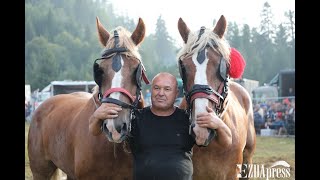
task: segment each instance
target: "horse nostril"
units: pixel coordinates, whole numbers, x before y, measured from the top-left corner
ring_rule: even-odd
[[[121,133],[121,127],[119,125],[115,125],[115,128],[118,133]]]
[[[108,133],[109,132],[107,128],[107,125],[108,121],[104,120],[106,121],[103,121],[102,127],[101,127],[103,131],[103,132]]]
[[[125,123],[123,123],[122,128],[121,127],[122,132],[126,133],[127,131],[127,124]]]
[[[123,131],[125,133],[127,131],[127,127],[126,123],[123,123],[120,128],[120,126],[116,126],[115,128],[120,135]]]

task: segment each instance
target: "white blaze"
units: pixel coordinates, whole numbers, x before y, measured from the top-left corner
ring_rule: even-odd
[[[121,87],[121,83],[123,78],[121,74],[122,70],[121,68],[120,71],[116,72],[113,79],[112,80],[111,84],[111,88],[120,87]],[[120,98],[120,94],[122,93],[119,92],[114,92],[110,94],[110,97],[115,99],[119,99]],[[121,64],[123,64],[123,60],[121,55],[120,58],[121,56]]]
[[[119,70],[121,71],[116,72],[113,79],[112,80],[111,84],[111,88],[121,87],[121,83],[123,78],[121,74],[122,69]],[[120,134],[118,133],[114,127],[114,120],[108,120],[106,125],[109,131],[112,133],[113,139],[118,139],[120,138]],[[119,99],[120,97],[120,92],[114,92],[109,95],[110,98]],[[121,64],[124,64],[122,57],[123,56],[119,56],[121,57]]]
[[[193,53],[192,59],[196,67],[195,77],[194,82],[194,84],[207,85],[208,85],[206,73],[207,66],[208,60],[207,56],[205,56],[205,59],[202,64],[199,64],[198,60],[197,62],[197,53],[195,53],[194,55]],[[208,104],[208,99],[202,98],[200,99],[196,99],[194,104],[195,108],[195,115],[196,115],[201,112],[207,112],[206,107]],[[207,54],[207,49],[205,49],[205,54]]]
[[[205,59],[200,65],[198,61],[197,62],[197,57],[198,53],[193,54],[192,59],[196,67],[195,77],[194,82],[194,84],[207,85],[208,85],[207,79],[206,72],[207,67],[208,59],[206,55],[207,53],[207,49],[205,49]],[[195,123],[195,128],[194,126],[193,130],[196,136],[196,142],[199,146],[200,145],[204,144],[209,135],[207,128],[202,128],[197,125],[197,123]],[[204,98],[199,98],[194,100],[194,103],[195,111],[194,115],[195,119],[197,115],[198,114],[202,112],[207,112],[206,107],[207,105],[208,107],[208,99]]]

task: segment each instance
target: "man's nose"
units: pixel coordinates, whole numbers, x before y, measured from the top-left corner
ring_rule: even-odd
[[[159,95],[164,95],[164,89],[161,88],[159,92]]]

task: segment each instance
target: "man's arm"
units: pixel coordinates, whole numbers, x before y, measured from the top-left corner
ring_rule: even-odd
[[[117,117],[118,116],[118,112],[122,110],[123,109],[119,106],[114,104],[108,103],[102,103],[102,105],[93,113],[89,119],[89,131],[92,135],[96,136],[100,134],[101,134],[101,126],[103,121],[107,119],[112,119]]]
[[[196,123],[201,127],[206,128],[215,129],[217,134],[216,140],[217,144],[218,144],[224,148],[225,148],[231,145],[232,143],[232,134],[230,129],[219,117],[215,115],[212,109],[206,106],[208,113],[200,113],[197,117]]]

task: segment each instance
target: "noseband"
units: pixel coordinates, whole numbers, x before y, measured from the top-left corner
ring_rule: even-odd
[[[98,63],[96,61],[110,58],[112,55],[112,69],[116,72],[118,72],[121,68],[122,64],[121,63],[121,53],[130,51],[127,48],[123,47],[119,47],[119,35],[117,31],[115,29],[114,33],[114,37],[115,47],[111,49],[107,49],[102,53],[102,57],[95,60],[93,65],[94,79],[97,84],[99,87],[99,91],[98,96],[101,103],[111,103],[116,104],[124,108],[133,109],[137,109],[138,107],[139,102],[141,98],[141,80],[143,79],[146,84],[149,84],[149,81],[145,73],[145,70],[141,60],[138,59],[140,63],[139,63],[137,68],[136,71],[136,80],[137,88],[135,96],[131,95],[131,93],[127,90],[121,87],[117,87],[111,88],[102,93],[101,89],[102,81],[102,77],[103,71],[100,67]],[[113,92],[119,92],[127,96],[130,100],[131,104],[112,98],[109,97],[111,93],[115,93]]]
[[[226,61],[223,57],[219,50],[216,48],[220,55],[221,56],[219,66],[218,76],[222,82],[217,89],[218,90],[213,89],[212,87],[208,85],[194,84],[189,92],[187,89],[187,81],[186,70],[182,62],[181,57],[179,59],[179,70],[183,83],[184,93],[188,107],[187,110],[191,120],[191,116],[193,101],[198,98],[205,98],[212,102],[215,106],[215,113],[219,116],[220,116],[224,109],[223,105],[226,97],[228,93],[228,82],[229,78],[228,73],[229,70],[227,66]],[[208,43],[202,50],[198,52],[197,60],[200,64],[203,63],[206,57],[205,50],[206,48],[211,47]],[[198,41],[203,33],[204,33],[205,27],[201,27],[198,37],[197,41]],[[214,40],[211,41],[212,46],[217,47],[218,47]],[[197,47],[196,45],[193,49]]]

